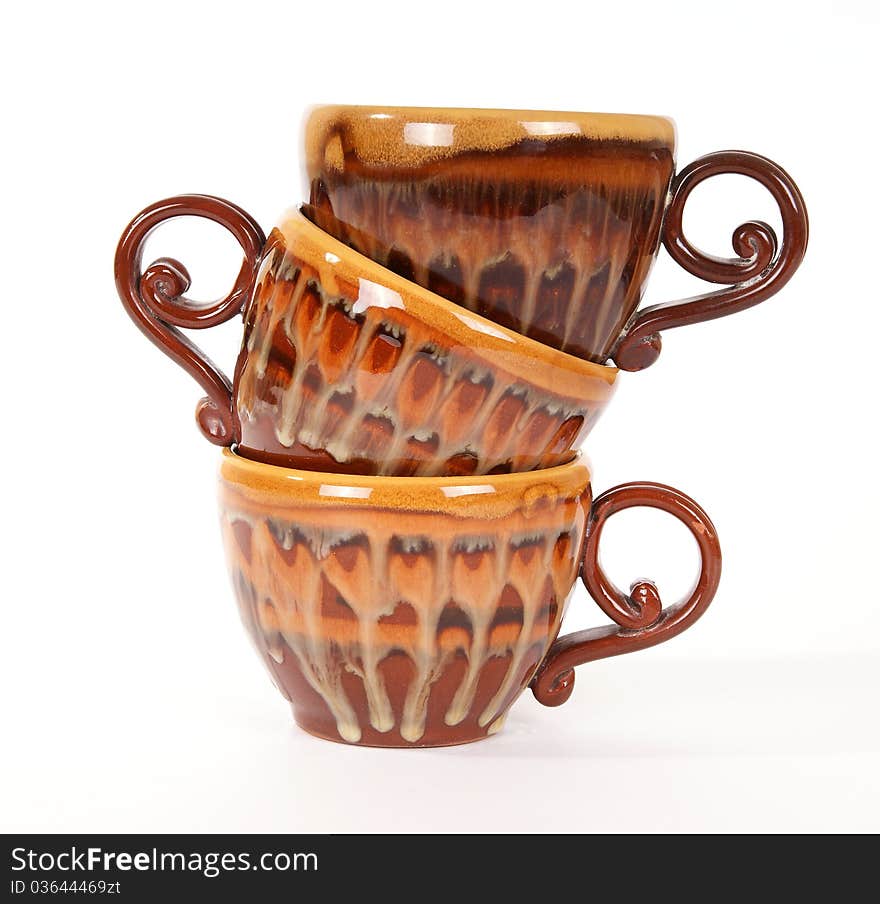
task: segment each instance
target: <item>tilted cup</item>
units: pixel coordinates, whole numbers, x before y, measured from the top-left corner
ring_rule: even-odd
[[[721,559],[716,531],[698,504],[677,491],[659,484],[635,483],[616,487],[592,501],[589,470],[580,460],[542,471],[471,478],[404,478],[336,475],[286,469],[241,458],[227,449],[220,469],[220,513],[227,560],[243,621],[278,689],[290,701],[296,721],[308,732],[335,741],[387,747],[434,746],[472,742],[498,731],[511,704],[529,684],[540,703],[558,706],[570,697],[577,664],[649,647],[681,633],[706,611],[719,584]],[[627,595],[613,585],[597,563],[601,531],[612,513],[635,506],[655,506],[684,522],[700,546],[701,574],[686,598],[665,609],[652,582],[638,581]],[[614,624],[557,638],[564,612],[579,573],[593,597]]]
[[[666,117],[541,111],[338,106],[313,108],[304,125],[306,175],[310,200],[306,212],[321,227],[376,260],[487,318],[580,357],[604,364],[610,357],[623,370],[640,370],[657,360],[662,330],[723,316],[752,306],[776,293],[797,269],[806,249],[808,226],[804,202],[793,180],[771,160],[744,151],[724,151],[702,157],[675,175],[675,125]],[[694,186],[720,172],[742,174],[762,182],[779,206],[784,230],[781,245],[766,222],[747,222],[733,233],[734,259],[716,258],[693,247],[682,232],[682,210]],[[677,263],[699,278],[731,287],[686,300],[636,311],[661,240]]]
[[[609,400],[618,370],[571,356],[486,320],[390,271],[334,239],[294,210],[265,241],[259,227],[239,208],[218,198],[194,195],[161,201],[136,216],[123,235],[116,254],[117,289],[128,312],[149,338],[197,379],[209,396],[198,407],[198,423],[211,442],[236,447],[241,454],[274,464],[340,472],[403,475],[483,474],[554,466],[571,458]],[[206,217],[226,226],[240,242],[246,256],[232,294],[215,305],[199,305],[183,297],[190,280],[181,263],[165,258],[142,270],[141,252],[148,233],[168,218],[186,215]],[[243,312],[246,327],[233,382],[180,332],[178,327],[205,328]]]

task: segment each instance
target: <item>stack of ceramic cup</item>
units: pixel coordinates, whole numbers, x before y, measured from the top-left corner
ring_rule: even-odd
[[[327,739],[382,746],[426,746],[467,742],[497,732],[510,705],[527,685],[548,706],[564,702],[572,691],[574,665],[656,644],[690,626],[709,606],[720,575],[720,551],[713,526],[698,504],[672,488],[641,482],[616,488],[592,500],[589,471],[578,451],[611,397],[619,369],[642,370],[660,354],[660,330],[739,311],[775,293],[799,265],[806,245],[807,221],[800,193],[783,170],[764,158],[742,152],[709,154],[675,176],[673,124],[659,117],[508,111],[325,107],[312,111],[304,129],[309,202],[290,211],[267,239],[245,211],[217,198],[190,194],[154,204],[129,224],[117,251],[116,278],[122,301],[141,329],[205,388],[197,419],[207,438],[222,446],[221,521],[228,561],[243,620],[301,727]],[[596,558],[602,527],[612,513],[631,506],[653,506],[687,524],[701,548],[701,572],[691,595],[665,609],[652,582],[640,581],[626,594],[608,581]],[[699,253],[681,233],[682,208],[693,186],[719,171],[746,174],[765,184],[779,205],[784,229],[781,245],[765,223],[746,223],[733,234],[737,257],[726,261]],[[142,242],[157,224],[182,214],[207,217],[228,227],[245,251],[242,269],[230,295],[210,306],[187,301],[188,276],[180,262],[164,258],[142,269]],[[687,271],[726,287],[683,302],[636,310],[660,241]],[[243,344],[232,383],[177,328],[208,328],[240,313],[244,319]],[[612,625],[557,639],[563,612],[579,574]]]

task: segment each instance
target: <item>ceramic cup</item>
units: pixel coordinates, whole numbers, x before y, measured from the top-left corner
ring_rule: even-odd
[[[337,475],[287,469],[247,460],[226,449],[221,466],[220,511],[227,561],[244,623],[278,689],[290,701],[296,721],[309,733],[335,741],[387,747],[434,746],[472,742],[498,731],[511,704],[529,684],[539,702],[556,706],[570,697],[577,664],[649,647],[677,635],[698,619],[712,601],[720,576],[720,550],[713,524],[698,505],[678,491],[657,484],[627,483],[591,501],[590,472],[581,460],[543,471],[472,478],[398,478]],[[652,582],[638,581],[626,595],[608,580],[596,557],[603,526],[612,513],[635,506],[652,506],[672,514],[687,526],[700,546],[701,575],[687,598],[665,609]],[[615,624],[557,638],[565,608],[579,573],[596,602]]]
[[[660,330],[722,316],[758,303],[778,291],[798,267],[806,249],[808,226],[803,199],[790,177],[774,163],[753,153],[726,151],[702,157],[675,176],[675,128],[665,117],[537,111],[335,106],[313,108],[305,123],[305,160],[310,204],[306,211],[322,228],[388,267],[495,322],[577,356],[603,364],[611,357],[620,368],[636,371],[652,363],[660,352]],[[718,173],[738,173],[757,179],[769,189],[780,209],[784,230],[781,246],[767,223],[748,222],[734,232],[736,258],[727,260],[702,253],[682,233],[682,210],[693,187]],[[732,287],[682,302],[655,306],[635,313],[661,240],[678,264],[699,278]]]
[[[235,445],[241,454],[270,463],[325,471],[390,475],[467,475],[551,467],[571,459],[609,400],[617,371],[563,353],[485,319],[405,279],[335,240],[294,209],[265,243],[258,227],[243,211],[217,198],[183,196],[148,207],[127,229],[118,249],[116,273],[120,297],[134,320],[155,343],[191,373],[209,394],[198,409],[199,424],[207,437],[220,445]],[[165,259],[141,271],[141,248],[148,233],[166,218],[188,214],[207,217],[228,226],[246,252],[241,272],[230,296],[214,305],[200,306],[182,297],[190,281],[181,263]],[[232,383],[176,327],[208,328],[244,310],[244,341]]]

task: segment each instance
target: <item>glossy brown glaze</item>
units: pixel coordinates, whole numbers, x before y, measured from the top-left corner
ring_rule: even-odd
[[[346,473],[432,476],[496,473],[550,467],[570,459],[610,398],[617,370],[574,358],[484,319],[399,276],[327,235],[295,210],[270,236],[253,301],[246,310],[244,340],[236,371],[235,394],[241,429],[240,453],[272,464]]]
[[[718,318],[752,307],[777,293],[798,269],[806,251],[809,231],[808,216],[802,196],[790,176],[775,163],[759,155],[740,151],[723,151],[699,158],[677,175],[663,225],[663,242],[670,256],[689,273],[708,282],[731,284],[728,288],[676,302],[655,305],[638,312],[621,337],[612,353],[616,365],[627,371],[641,370],[653,363],[660,353],[662,330]],[[684,235],[682,221],[685,204],[692,190],[704,180],[719,174],[735,174],[748,176],[758,181],[768,189],[778,206],[783,226],[781,244],[770,225],[760,221],[751,221],[738,226],[733,235],[733,246],[738,258],[722,259],[709,255],[693,246]]]
[[[229,567],[244,622],[274,680],[292,704],[296,721],[307,731],[332,740],[380,746],[430,746],[471,742],[499,730],[510,704],[526,686],[557,633],[567,599],[576,580],[589,505],[589,472],[579,463],[525,475],[462,479],[344,477],[276,468],[246,460],[225,452],[221,474],[221,520]]]
[[[659,244],[660,224],[674,168],[674,126],[663,117],[521,111],[348,107],[316,107],[305,124],[306,160],[310,204],[304,211],[325,230],[380,263],[495,322],[580,357],[602,363],[636,307]]]
[[[291,703],[296,721],[309,732],[335,741],[387,747],[432,746],[472,742],[498,731],[511,704],[531,681],[536,698],[550,706],[562,703],[572,693],[574,665],[646,647],[679,634],[707,608],[718,584],[721,556],[714,529],[705,513],[688,497],[658,484],[632,484],[613,489],[590,505],[589,471],[579,462],[537,472],[480,478],[392,478],[345,476],[284,469],[247,460],[226,451],[221,469],[220,510],[227,559],[243,621],[276,685]],[[699,543],[703,564],[695,590],[685,601],[664,611],[653,583],[640,581],[627,596],[611,584],[597,563],[601,528],[612,513],[636,505],[655,506],[686,522]],[[597,601],[617,625],[555,640],[578,572]]]
[[[197,406],[197,421],[203,434],[213,443],[227,447],[238,440],[238,424],[232,401],[232,385],[224,373],[177,328],[204,329],[223,323],[240,313],[251,294],[265,238],[260,228],[248,214],[228,201],[206,195],[181,195],[152,204],[135,217],[122,234],[115,257],[115,278],[118,293],[127,312],[146,336],[197,381],[208,395]],[[209,219],[227,228],[238,241],[244,253],[244,260],[232,290],[222,300],[212,303],[198,303],[184,297],[190,285],[190,275],[180,262],[166,257],[156,261],[142,271],[143,246],[151,232],[165,221],[182,216],[195,216]]]

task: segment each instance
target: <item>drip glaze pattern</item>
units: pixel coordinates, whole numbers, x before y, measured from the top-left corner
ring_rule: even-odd
[[[583,464],[573,464],[510,486],[453,484],[400,488],[322,482],[322,476],[293,471],[281,492],[276,469],[245,462],[225,453],[221,481],[221,521],[229,566],[243,621],[279,689],[292,704],[295,718],[306,731],[333,740],[380,746],[420,746],[465,743],[497,732],[510,705],[528,684],[556,636],[577,574],[590,502],[589,475]],[[276,472],[261,486],[260,474]]]
[[[669,121],[658,117],[628,117],[519,111],[439,110],[332,107],[315,109],[306,125],[307,169],[310,204],[304,212],[325,231],[400,274],[497,323],[585,359],[603,363],[636,307],[659,245],[661,221],[674,169],[674,131]]]

